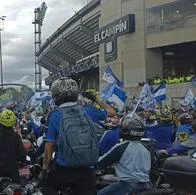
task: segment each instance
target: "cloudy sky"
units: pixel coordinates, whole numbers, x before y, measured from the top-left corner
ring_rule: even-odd
[[[1,23],[1,29],[4,25],[4,29],[2,32],[2,43],[3,63],[4,81],[5,83],[16,82],[31,85],[34,80],[34,27],[32,24],[34,17],[34,8],[38,7],[42,4],[42,0],[2,0],[0,8],[0,16],[7,16],[4,24]],[[74,14],[74,11],[77,11],[83,7],[87,2],[87,0],[45,0],[48,7],[44,21],[42,31],[42,40],[43,42],[59,27],[68,19]],[[43,71],[43,76],[47,78],[47,71]]]

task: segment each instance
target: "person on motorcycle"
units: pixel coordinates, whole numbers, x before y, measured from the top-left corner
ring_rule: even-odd
[[[97,195],[124,195],[143,191],[151,189],[151,183],[149,177],[151,166],[151,155],[147,148],[140,142],[141,139],[144,135],[144,126],[141,121],[127,115],[121,119],[120,125],[121,129],[120,133],[121,137],[124,141],[116,145],[107,153],[100,158],[98,164],[98,169],[102,169],[108,166],[114,165],[116,175],[119,179],[119,180],[102,189],[98,191]]]
[[[191,125],[192,127],[192,131],[191,129],[192,134],[190,135],[189,136],[188,140],[184,142],[179,142],[176,144],[175,144],[166,150],[159,150],[158,153],[160,155],[167,154],[165,155],[181,154],[187,154],[187,153],[191,148],[192,150],[192,145],[194,145],[195,150],[196,148],[196,120],[194,120]]]
[[[182,142],[187,141],[189,137],[192,132],[191,133],[192,129],[192,124],[191,124],[193,120],[192,114],[191,116],[189,113],[184,113],[179,116],[180,125],[177,129],[176,134],[176,142]]]
[[[80,158],[81,161],[74,162],[70,162],[70,160],[81,154],[75,153],[79,150],[80,151],[87,146],[82,145],[85,140],[88,129],[93,126],[93,122],[89,119],[84,110],[77,102],[78,98],[78,93],[79,89],[76,81],[72,79],[67,77],[63,77],[54,81],[51,87],[52,96],[57,106],[57,108],[49,114],[48,119],[48,125],[44,155],[43,168],[39,176],[40,180],[47,180],[47,185],[53,189],[62,190],[67,187],[71,188],[73,194],[79,195],[80,194],[91,195],[95,195],[94,182],[94,175],[93,166],[84,165],[84,166],[76,165],[74,164],[83,162],[86,160],[90,159],[90,156],[86,157],[82,156],[83,159]],[[80,139],[82,136],[81,144],[77,147],[77,151],[75,152],[75,148],[73,148],[73,140]],[[55,153],[54,163],[49,167],[52,157],[54,151]],[[91,134],[91,141],[92,139],[96,133]],[[98,159],[98,148],[96,145],[97,149],[97,161]],[[92,148],[87,148],[86,150],[87,152]],[[68,149],[68,153],[63,152]],[[46,179],[47,172],[49,177]],[[93,144],[92,141],[87,144]],[[47,192],[45,193],[48,195],[51,193]],[[72,135],[70,136],[66,136],[67,134]],[[81,134],[81,137],[77,136]],[[90,146],[94,148],[94,145]],[[80,126],[76,124],[81,124]],[[81,118],[82,115],[83,121]]]
[[[16,116],[11,110],[5,109],[0,113],[0,177],[9,177],[15,182],[19,183],[20,181],[19,173],[18,168],[18,162],[25,162],[26,158],[26,156],[23,145],[21,139],[21,138],[18,134],[14,132],[13,126],[15,125],[16,121]]]

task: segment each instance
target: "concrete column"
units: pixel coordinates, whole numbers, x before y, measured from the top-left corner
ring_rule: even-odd
[[[144,13],[145,5],[144,0],[136,0],[128,1],[122,0],[122,7],[123,15],[130,14],[128,13],[135,14],[136,31],[133,33],[127,34],[122,37],[123,41],[123,49],[122,54],[124,65],[124,79],[125,87],[127,88],[135,86],[139,85],[138,84],[138,82],[146,80],[145,79],[145,67],[146,69],[145,62],[145,11]]]
[[[162,77],[163,75],[163,56],[162,51],[158,48],[154,49],[146,49],[146,79],[150,79],[154,77],[154,76],[158,76]]]
[[[110,23],[122,17],[121,0],[102,0],[101,3],[101,11],[100,24],[100,28],[105,26]],[[100,44],[100,48],[99,52],[100,52],[99,62],[99,66],[100,70],[99,69],[100,75],[100,86],[101,88],[104,84],[103,78],[102,80],[104,70],[107,65],[110,65],[115,74],[119,77],[117,78],[123,79],[122,66],[123,63],[122,62],[121,52],[122,48],[121,49],[121,44],[118,37],[117,43],[118,57],[115,61],[108,62],[110,63],[105,62],[104,57],[104,44]]]

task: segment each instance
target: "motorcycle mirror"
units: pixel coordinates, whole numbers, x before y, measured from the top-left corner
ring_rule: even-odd
[[[194,154],[193,152],[192,158],[196,159],[196,151]]]
[[[31,159],[27,154],[26,159],[27,161],[31,161]]]

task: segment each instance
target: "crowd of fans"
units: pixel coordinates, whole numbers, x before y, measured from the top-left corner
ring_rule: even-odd
[[[150,179],[149,174],[151,165],[150,160],[151,159],[149,151],[140,143],[141,138],[147,138],[155,140],[158,153],[170,155],[177,154],[188,154],[189,148],[185,143],[191,139],[196,137],[196,113],[195,109],[186,110],[184,109],[173,109],[169,106],[159,106],[154,109],[145,110],[139,107],[134,114],[128,107],[119,111],[113,102],[105,102],[100,99],[96,90],[92,89],[79,94],[77,84],[74,80],[67,78],[62,78],[53,83],[51,90],[56,107],[53,111],[48,107],[41,109],[34,108],[25,110],[23,113],[16,113],[16,117],[10,110],[3,110],[0,115],[0,126],[2,133],[7,131],[12,132],[14,126],[15,132],[22,137],[21,131],[22,127],[21,121],[29,127],[34,135],[38,138],[44,135],[44,146],[38,150],[44,152],[44,157],[42,170],[39,176],[40,181],[47,180],[50,187],[59,188],[63,186],[75,186],[71,189],[77,194],[81,194],[92,195],[94,190],[93,167],[100,169],[114,164],[116,176],[120,179],[119,180],[99,191],[98,195],[110,193],[124,194],[144,190],[150,188]],[[100,157],[96,164],[92,164],[86,165],[86,159],[81,159],[80,154],[75,153],[70,138],[74,139],[77,143],[77,133],[84,137],[80,143],[82,147],[78,146],[74,146],[82,153],[92,155],[90,160],[95,160],[96,150],[91,144],[91,151],[83,145],[83,140],[87,139],[91,139],[91,143],[97,143],[97,150]],[[35,126],[30,118],[35,115],[40,118],[40,126]],[[12,177],[18,181],[18,174],[15,167],[15,176],[9,173],[4,173],[4,175]],[[70,133],[70,137],[63,138],[67,128],[72,130],[75,134]],[[76,155],[80,162],[76,167],[72,164]],[[55,165],[50,166],[53,152],[57,152],[54,158]],[[3,149],[7,143],[9,147],[11,142],[7,142],[2,138],[0,142],[4,144]],[[92,139],[93,132],[96,128],[97,137]],[[90,138],[85,133],[89,131],[92,133]],[[64,146],[65,142],[69,142],[66,146],[66,150]],[[0,163],[0,173],[3,170]],[[24,158],[24,154],[22,150],[21,156]],[[71,147],[72,149],[68,151],[67,147]],[[1,154],[7,155],[7,151]],[[13,161],[15,166],[17,161]],[[83,151],[83,146],[86,152]],[[66,151],[66,156],[63,154]]]

